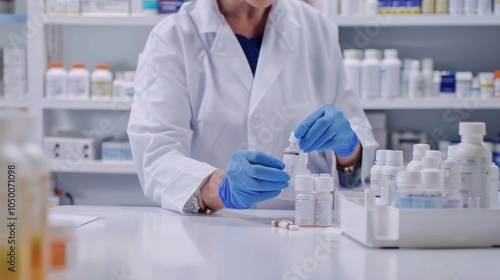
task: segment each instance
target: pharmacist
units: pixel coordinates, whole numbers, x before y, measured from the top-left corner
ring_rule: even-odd
[[[346,86],[337,26],[305,3],[294,0],[200,0],[186,3],[178,14],[170,16],[157,25],[151,33],[139,61],[136,80],[136,94],[132,108],[128,129],[134,159],[145,195],[163,208],[182,213],[192,211],[205,213],[224,208],[245,209],[253,206],[275,208],[291,204],[274,198],[286,187],[290,178],[283,170],[285,164],[281,162],[291,131],[300,139],[300,148],[309,153],[309,169],[314,173],[333,173],[340,183],[349,187],[359,184],[369,171],[377,144],[359,101]]]

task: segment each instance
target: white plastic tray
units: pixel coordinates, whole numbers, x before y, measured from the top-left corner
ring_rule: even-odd
[[[341,195],[340,199],[341,203],[341,226],[346,235],[369,247],[390,248],[453,248],[476,247],[495,247],[500,246],[500,209],[438,209],[430,210],[420,209],[412,210],[400,209],[390,206],[375,206],[370,209],[365,207],[363,198]]]

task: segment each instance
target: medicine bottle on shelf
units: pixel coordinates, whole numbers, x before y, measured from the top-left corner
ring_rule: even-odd
[[[403,164],[403,152],[399,150],[400,151],[388,151],[386,155],[386,165],[382,168],[381,175],[381,205],[392,205],[395,195],[397,186],[397,176],[398,172],[407,170],[406,169]]]
[[[135,94],[134,80],[135,76],[135,71],[126,71],[124,75],[124,83],[123,81],[122,86],[121,91],[122,89],[121,97],[124,99],[129,100],[133,99],[133,98]]]
[[[461,178],[462,182],[461,191],[463,197],[464,208],[475,207],[486,208],[488,201],[488,174],[491,163],[491,156],[489,151],[485,148],[483,140],[486,133],[486,127],[485,123],[463,122],[459,124],[459,133],[461,136],[461,142],[456,146],[453,157],[461,163]],[[474,205],[469,205],[470,200]]]
[[[361,97],[361,60],[359,60],[357,50],[349,49],[344,51],[344,66],[346,71],[346,75],[349,86],[357,97]]]
[[[332,177],[321,176],[315,178],[315,208],[315,227],[329,227],[332,225],[333,209],[333,197],[332,193],[334,189],[334,183]]]
[[[494,97],[499,98],[500,98],[500,70],[499,70],[495,72],[494,89]],[[500,11],[500,0],[498,4]]]
[[[87,66],[83,63],[72,63],[72,69],[68,72],[67,81],[67,91],[68,99],[73,99],[80,100],[89,99],[90,91],[90,75],[89,71],[84,67]]]
[[[461,165],[459,161],[455,160],[453,156],[456,146],[451,146],[451,144],[448,148],[448,155],[446,160],[442,162],[441,167],[442,178],[443,180],[442,184],[443,204],[443,208],[462,208],[463,205],[462,200],[462,196],[460,192],[461,186]]]
[[[433,83],[434,73],[434,63],[433,59],[429,58],[426,58],[422,60],[422,70],[423,88],[424,96],[430,97],[435,96],[434,91]]]
[[[409,85],[408,94],[410,98],[420,98],[423,96],[424,92],[424,82],[422,74],[420,70],[420,61],[416,60],[414,60],[411,64],[411,68],[409,76]]]
[[[48,71],[46,72],[45,79],[45,95],[47,99],[65,99],[67,94],[66,93],[67,73],[62,62],[50,62]]]
[[[407,166],[407,171],[421,171],[423,168],[423,161],[422,161],[426,151],[430,150],[430,145],[426,144],[415,144],[413,147],[413,156],[412,161],[409,162]]]
[[[365,52],[365,58],[362,62],[361,67],[361,94],[362,98],[367,99],[380,98],[380,74],[381,62],[379,58],[379,51],[374,49],[366,49]]]
[[[386,150],[377,150],[376,153],[376,158],[375,165],[371,168],[370,175],[370,185],[372,197],[372,201],[373,201],[375,205],[382,205],[381,198],[381,176],[382,168],[385,166],[386,162],[386,155],[388,151]]]
[[[413,208],[413,197],[416,190],[420,187],[421,181],[421,177],[420,172],[416,171],[400,171],[397,176],[397,187],[396,200],[395,204],[397,208],[404,209],[408,209]]]
[[[304,157],[307,157],[304,153],[299,147],[300,139],[296,138],[294,132],[291,132],[289,139],[289,146],[284,150],[284,154],[283,161],[285,165],[285,170],[290,176],[290,180],[287,188],[283,189],[278,197],[279,198],[287,200],[292,201],[294,200],[296,195],[295,190],[295,176],[301,175],[305,173],[305,170],[303,170],[303,162],[305,161]]]
[[[297,193],[295,200],[295,223],[300,226],[305,227],[313,227],[315,224],[315,197],[313,192],[314,188],[315,181],[315,177],[308,175],[295,176],[295,190]]]
[[[401,73],[402,63],[398,56],[398,51],[394,49],[388,49],[384,51],[384,58],[381,63],[381,70],[380,74],[381,80],[381,97],[390,99],[399,97],[401,93],[401,87],[400,89],[401,79]]]
[[[97,100],[110,100],[112,96],[112,82],[113,76],[107,64],[97,64],[94,70],[91,75],[91,98]]]

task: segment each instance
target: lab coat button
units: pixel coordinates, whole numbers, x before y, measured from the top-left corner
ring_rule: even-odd
[[[257,126],[261,124],[262,120],[258,115],[254,115],[251,119],[251,124]]]

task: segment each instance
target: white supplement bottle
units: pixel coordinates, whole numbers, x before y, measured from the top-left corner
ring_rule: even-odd
[[[478,0],[477,3],[478,4],[477,13],[479,15],[491,15],[493,11],[493,1],[491,0]]]
[[[473,15],[477,14],[477,10],[478,0],[464,0],[464,13],[467,15]]]
[[[291,132],[289,139],[289,145],[284,151],[283,162],[285,165],[284,171],[288,173],[291,179],[290,180],[287,188],[283,189],[278,197],[279,198],[287,200],[292,201],[294,200],[296,195],[295,190],[295,177],[301,174],[301,161],[304,153],[299,147],[300,139],[296,138],[294,132]]]
[[[315,227],[328,227],[332,226],[333,208],[333,197],[332,193],[334,189],[334,185],[333,178],[331,177],[320,176],[315,178]]]
[[[462,201],[462,197],[460,192],[461,188],[461,163],[454,159],[453,155],[457,146],[448,146],[448,156],[446,160],[442,162],[441,166],[442,180],[443,178],[442,187],[443,199],[442,203],[444,208],[462,208],[463,204]]]
[[[135,94],[134,80],[135,76],[135,72],[133,71],[126,71],[124,75],[124,81],[122,84],[122,89],[121,87],[122,92],[121,94],[122,98],[128,100],[132,100]]]
[[[112,84],[112,94],[114,99],[121,99],[122,97],[122,89],[125,77],[125,72],[120,72],[115,72],[115,78]]]
[[[422,13],[425,14],[434,14],[435,12],[436,5],[435,4],[435,0],[422,0],[421,7],[422,5]]]
[[[296,224],[302,227],[313,227],[315,223],[315,197],[313,193],[315,180],[315,177],[308,175],[295,176],[295,190],[297,193],[295,200],[295,224]]]
[[[407,170],[410,171],[415,171],[417,172],[422,170],[423,168],[423,159],[425,155],[425,152],[430,150],[430,145],[426,144],[415,144],[413,147],[413,156],[412,161],[409,162],[407,166]]]
[[[357,97],[361,97],[361,60],[359,60],[357,50],[349,49],[344,51],[344,65],[346,72],[347,79],[349,86]]]
[[[66,93],[67,73],[62,62],[50,62],[48,71],[46,72],[45,79],[45,94],[47,99],[66,99]]]
[[[430,58],[426,58],[422,60],[422,71],[423,87],[424,95],[429,97],[430,96],[435,96],[434,93],[433,81],[434,77],[434,63],[432,59]]]
[[[402,80],[402,97],[408,97],[409,91],[409,76],[411,71],[411,67],[412,59],[404,59],[403,61]]]
[[[367,99],[380,98],[380,73],[381,63],[379,57],[379,51],[374,49],[366,49],[365,52],[365,58],[362,62],[361,87],[361,92],[362,98]]]
[[[381,175],[382,169],[385,165],[386,161],[386,155],[388,151],[386,150],[377,150],[376,153],[376,158],[375,165],[371,168],[370,177],[370,188],[372,189],[371,194],[372,192],[373,199],[372,199],[376,206],[377,205],[382,205],[381,196]]]
[[[416,190],[420,187],[421,181],[421,176],[420,172],[408,171],[400,171],[397,176],[397,187],[396,202],[395,204],[397,208],[404,209],[413,208],[413,197]]]
[[[91,79],[91,95],[92,99],[99,100],[110,100],[112,96],[112,82],[113,76],[107,64],[97,64],[94,71],[92,72]]]
[[[468,98],[472,97],[472,82],[473,76],[472,72],[457,72],[456,75],[456,94],[457,98],[461,99]]]
[[[382,168],[381,175],[381,195],[382,205],[391,205],[395,197],[397,189],[397,176],[398,172],[406,170],[403,164],[403,151],[388,151],[386,154],[386,165]]]
[[[420,71],[420,61],[416,60],[413,60],[411,64],[411,70],[409,76],[409,90],[408,88],[409,93],[408,93],[410,98],[419,98],[423,97],[424,89],[424,82],[422,74]]]
[[[495,78],[494,73],[479,73],[478,75],[480,86],[481,98],[484,99],[488,99],[493,97],[494,93],[494,80]]]
[[[400,85],[401,81],[401,75],[402,63],[398,56],[398,51],[394,49],[388,49],[384,51],[384,58],[381,63],[381,70],[380,74],[381,80],[381,97],[390,99],[399,97],[401,93]]]
[[[425,191],[425,209],[434,209],[441,208],[441,200],[440,185],[442,180],[441,177],[441,170],[426,169],[421,171],[422,186]]]
[[[438,96],[440,93],[441,82],[442,80],[441,73],[438,71],[434,71],[433,76],[433,94],[434,96]]]
[[[500,70],[495,72],[494,90],[494,97],[496,98],[500,98]]]
[[[449,14],[452,15],[460,15],[464,13],[464,0],[449,0]]]
[[[72,69],[68,72],[67,81],[67,91],[68,99],[76,99],[78,100],[89,99],[90,91],[90,75],[89,71],[85,67],[85,63],[72,63]]]
[[[470,207],[475,207],[486,208],[488,200],[487,196],[488,192],[488,174],[490,167],[491,158],[490,153],[484,146],[483,138],[486,134],[486,127],[485,123],[463,122],[459,124],[459,133],[461,136],[461,142],[456,146],[453,157],[461,163],[461,179],[462,183],[461,190],[463,197],[464,209],[469,207],[469,200],[475,203]]]

